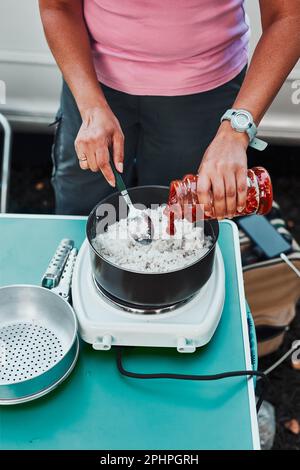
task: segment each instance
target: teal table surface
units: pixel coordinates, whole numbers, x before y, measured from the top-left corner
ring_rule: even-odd
[[[72,374],[62,385],[45,397],[22,405],[0,407],[0,449],[116,449],[251,449],[259,447],[259,443],[253,384],[253,380],[245,378],[229,378],[221,381],[197,382],[174,380],[139,380],[122,377],[117,371],[115,349],[108,352],[94,351],[90,345],[82,343],[79,360]],[[241,370],[249,367],[250,356],[246,328],[246,313],[240,309],[240,296],[244,293],[238,290],[237,271],[232,244],[232,225],[222,222],[219,242],[225,263],[226,285],[226,298],[221,320],[216,332],[208,345],[199,349],[193,354],[182,355],[172,349],[130,348],[124,358],[126,367],[137,372],[172,372],[196,374],[210,374],[233,370]],[[60,240],[65,237],[73,238],[78,249],[85,237],[85,219],[44,216],[1,216],[0,221],[0,285],[20,283],[39,284],[42,275]]]

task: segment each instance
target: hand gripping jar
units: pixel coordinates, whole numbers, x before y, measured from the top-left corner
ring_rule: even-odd
[[[197,175],[188,174],[184,176],[182,180],[175,180],[171,182],[170,187],[168,203],[168,210],[170,213],[171,219],[179,217],[184,218],[186,213],[190,214],[187,218],[194,222],[201,218],[208,219],[213,217],[205,215],[202,210],[198,211],[199,202],[197,192]],[[241,212],[236,212],[235,216],[241,216],[257,214],[264,215],[268,213],[272,208],[273,194],[271,179],[267,170],[262,167],[255,167],[248,169],[247,176],[247,191],[246,204],[244,208]]]

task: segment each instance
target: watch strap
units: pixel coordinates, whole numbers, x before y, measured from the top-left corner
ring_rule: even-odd
[[[250,112],[242,109],[228,109],[223,115],[221,118],[221,123],[225,120],[229,120],[232,124],[232,118],[236,113],[240,111],[244,111],[246,113],[251,116],[252,121],[247,129],[243,130],[239,130],[237,127],[231,126],[238,132],[245,132],[248,134],[249,140],[249,146],[256,149],[260,151],[264,150],[267,146],[268,144],[264,141],[256,137],[257,132],[257,128],[253,120],[252,116]]]
[[[268,143],[258,138],[254,137],[250,142],[249,140],[249,146],[256,149],[257,150],[261,151],[265,150],[265,149],[268,145]]]
[[[221,118],[221,122],[223,122],[225,120],[231,120],[231,118],[236,112],[236,110],[234,109],[227,109],[224,114],[223,114]]]

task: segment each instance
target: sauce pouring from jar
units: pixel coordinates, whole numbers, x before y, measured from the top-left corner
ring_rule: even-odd
[[[181,218],[186,218],[192,222],[196,222],[200,220],[214,218],[213,216],[209,216],[204,212],[197,195],[197,175],[187,174],[180,180],[175,180],[170,183],[169,196],[166,211],[169,218],[169,222],[168,231],[170,235],[175,235],[175,220]],[[265,215],[272,209],[273,195],[272,184],[270,176],[266,169],[262,167],[253,167],[247,171],[247,190],[246,203],[244,208],[241,212],[237,211],[235,216],[254,215],[252,214]]]

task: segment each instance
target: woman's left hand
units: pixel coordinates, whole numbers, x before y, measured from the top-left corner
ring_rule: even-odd
[[[221,219],[226,217],[231,218],[236,214],[237,210],[240,212],[244,209],[246,203],[247,187],[247,156],[246,152],[249,141],[247,134],[238,132],[233,129],[228,121],[224,121],[220,126],[218,132],[206,151],[198,171],[198,175],[197,190],[199,202],[204,205],[205,214]]]

